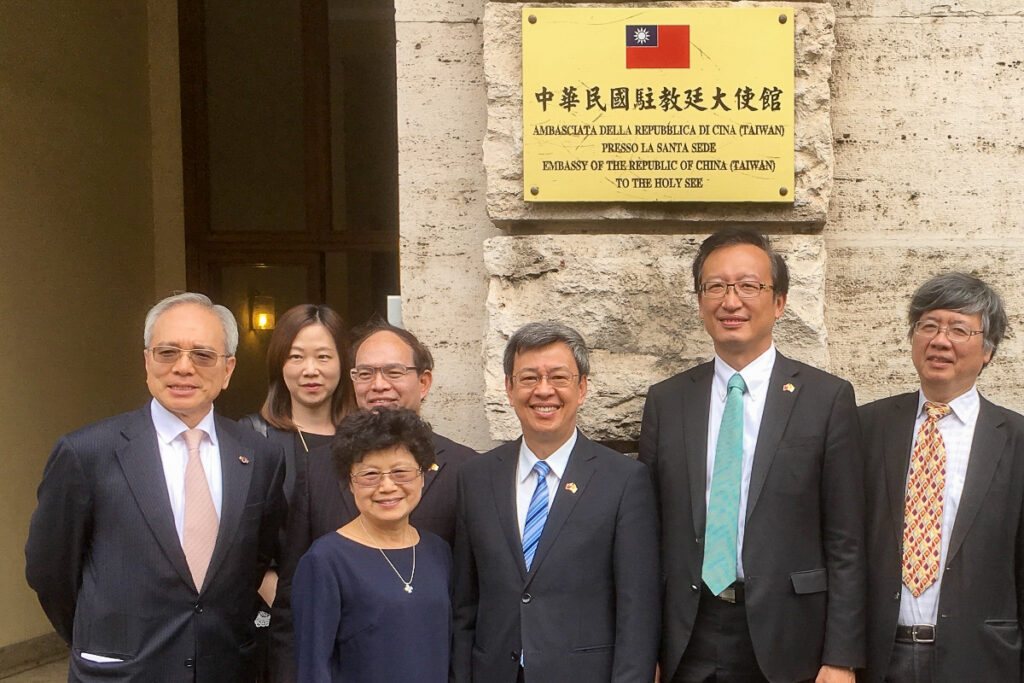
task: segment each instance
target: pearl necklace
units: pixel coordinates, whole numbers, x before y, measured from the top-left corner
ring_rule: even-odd
[[[416,564],[416,545],[412,545],[412,568],[410,577],[408,581],[405,580],[379,544],[368,531],[360,515],[358,519],[364,533],[370,541],[376,545],[376,547],[396,575],[404,585],[404,591],[410,595],[413,591],[412,582],[414,579]]]

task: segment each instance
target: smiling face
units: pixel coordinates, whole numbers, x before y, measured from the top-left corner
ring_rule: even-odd
[[[340,379],[341,365],[334,339],[326,327],[318,322],[304,327],[296,335],[282,369],[282,374],[293,403],[298,403],[310,409],[314,409],[329,404]]]
[[[968,391],[975,383],[983,367],[991,360],[992,352],[985,349],[982,334],[973,335],[962,343],[951,343],[944,332],[940,332],[932,340],[914,333],[911,340],[913,362],[920,378],[923,393],[928,400],[946,403]],[[926,311],[919,320],[936,323],[942,329],[957,325],[972,330],[982,330],[981,314],[968,314],[942,309]]]
[[[374,487],[366,487],[355,484],[350,477],[349,484],[357,508],[365,519],[373,525],[380,528],[400,526],[406,523],[410,514],[420,501],[424,479],[420,476],[405,484],[397,484],[388,476],[382,476],[378,485]],[[414,470],[419,467],[414,457],[405,446],[398,445],[388,449],[370,452],[359,462],[353,463],[350,471],[351,475],[369,472],[389,472],[399,469]]]
[[[506,376],[506,387],[508,398],[521,424],[523,435],[528,447],[540,458],[546,458],[570,438],[576,425],[577,412],[584,402],[587,389],[587,376],[575,377],[566,388],[553,387],[547,379],[543,379],[532,388],[524,388],[514,379],[526,371],[540,375],[549,376],[560,371],[577,376],[579,371],[569,346],[561,341],[543,347],[518,353],[515,357],[512,378]]]
[[[731,286],[723,298],[712,299],[698,293],[699,311],[706,330],[713,340],[716,352],[733,369],[740,370],[771,347],[774,322],[782,315],[787,295],[774,293],[766,288],[753,298],[740,298]],[[770,256],[755,245],[740,244],[717,249],[709,254],[703,265],[700,284],[711,282],[734,283],[747,280],[773,285]]]
[[[377,371],[370,382],[353,382],[357,405],[362,409],[403,407],[419,413],[423,399],[427,396],[432,382],[432,376],[429,370],[419,373],[413,370],[396,380],[387,379],[381,372]],[[355,357],[355,366],[368,366],[376,368],[396,364],[410,367],[414,365],[412,348],[393,332],[381,331],[370,336],[358,347]]]
[[[213,367],[196,367],[184,352],[174,363],[162,363],[155,360],[147,348],[144,353],[148,387],[152,396],[164,407],[193,429],[211,409],[214,399],[228,386],[235,364],[235,358],[219,357]],[[224,329],[219,318],[210,310],[197,304],[186,303],[173,306],[161,314],[156,320],[152,330],[151,346],[174,346],[183,349],[211,349],[222,355],[226,352]]]

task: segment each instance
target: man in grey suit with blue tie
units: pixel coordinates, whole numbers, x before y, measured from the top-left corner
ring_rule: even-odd
[[[467,462],[459,469],[456,519],[452,681],[459,683],[563,683],[567,681],[645,683],[653,681],[657,646],[659,585],[656,512],[650,475],[646,467],[587,438],[576,429],[576,415],[588,392],[589,356],[584,341],[575,330],[557,323],[530,323],[511,335],[503,359],[507,394],[522,427],[523,437]]]
[[[213,682],[254,680],[254,619],[258,606],[257,588],[275,548],[283,515],[283,452],[261,436],[213,413],[213,400],[227,386],[234,368],[238,333],[233,314],[200,294],[184,293],[160,301],[147,315],[144,333],[147,384],[154,399],[140,409],[89,425],[60,439],[46,465],[26,548],[27,577],[51,623],[71,648],[69,681],[115,680]]]
[[[867,459],[868,546],[868,667],[861,679],[873,682],[1021,681],[1024,675],[1021,620],[1024,613],[1024,416],[987,401],[978,391],[977,378],[992,359],[1008,325],[1001,298],[988,284],[965,273],[946,273],[922,284],[911,299],[907,324],[912,360],[920,381],[920,389],[867,404],[859,409]]]
[[[643,415],[639,456],[653,471],[659,504],[663,571],[666,579],[660,659],[662,682],[724,681],[853,681],[853,668],[864,666],[864,621],[863,472],[853,388],[848,382],[783,356],[774,349],[773,327],[785,308],[789,278],[786,263],[764,236],[745,228],[728,228],[705,239],[691,267],[700,315],[714,343],[715,358],[650,388]]]

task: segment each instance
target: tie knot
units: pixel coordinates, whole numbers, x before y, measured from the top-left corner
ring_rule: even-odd
[[[551,469],[551,468],[545,461],[539,461],[533,466],[533,470],[539,478],[545,478]]]
[[[182,433],[189,452],[189,453],[198,452],[202,439],[205,433],[202,429],[189,429]]]
[[[741,393],[746,392],[746,385],[740,373],[734,373],[728,382],[727,391],[729,394],[735,389],[739,389]]]
[[[951,408],[948,404],[931,402],[926,402],[925,407],[929,419],[938,420],[948,415],[952,412]]]

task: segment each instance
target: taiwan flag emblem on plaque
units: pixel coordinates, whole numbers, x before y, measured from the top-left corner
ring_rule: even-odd
[[[690,29],[689,25],[626,25],[626,68],[689,68],[690,64]]]

